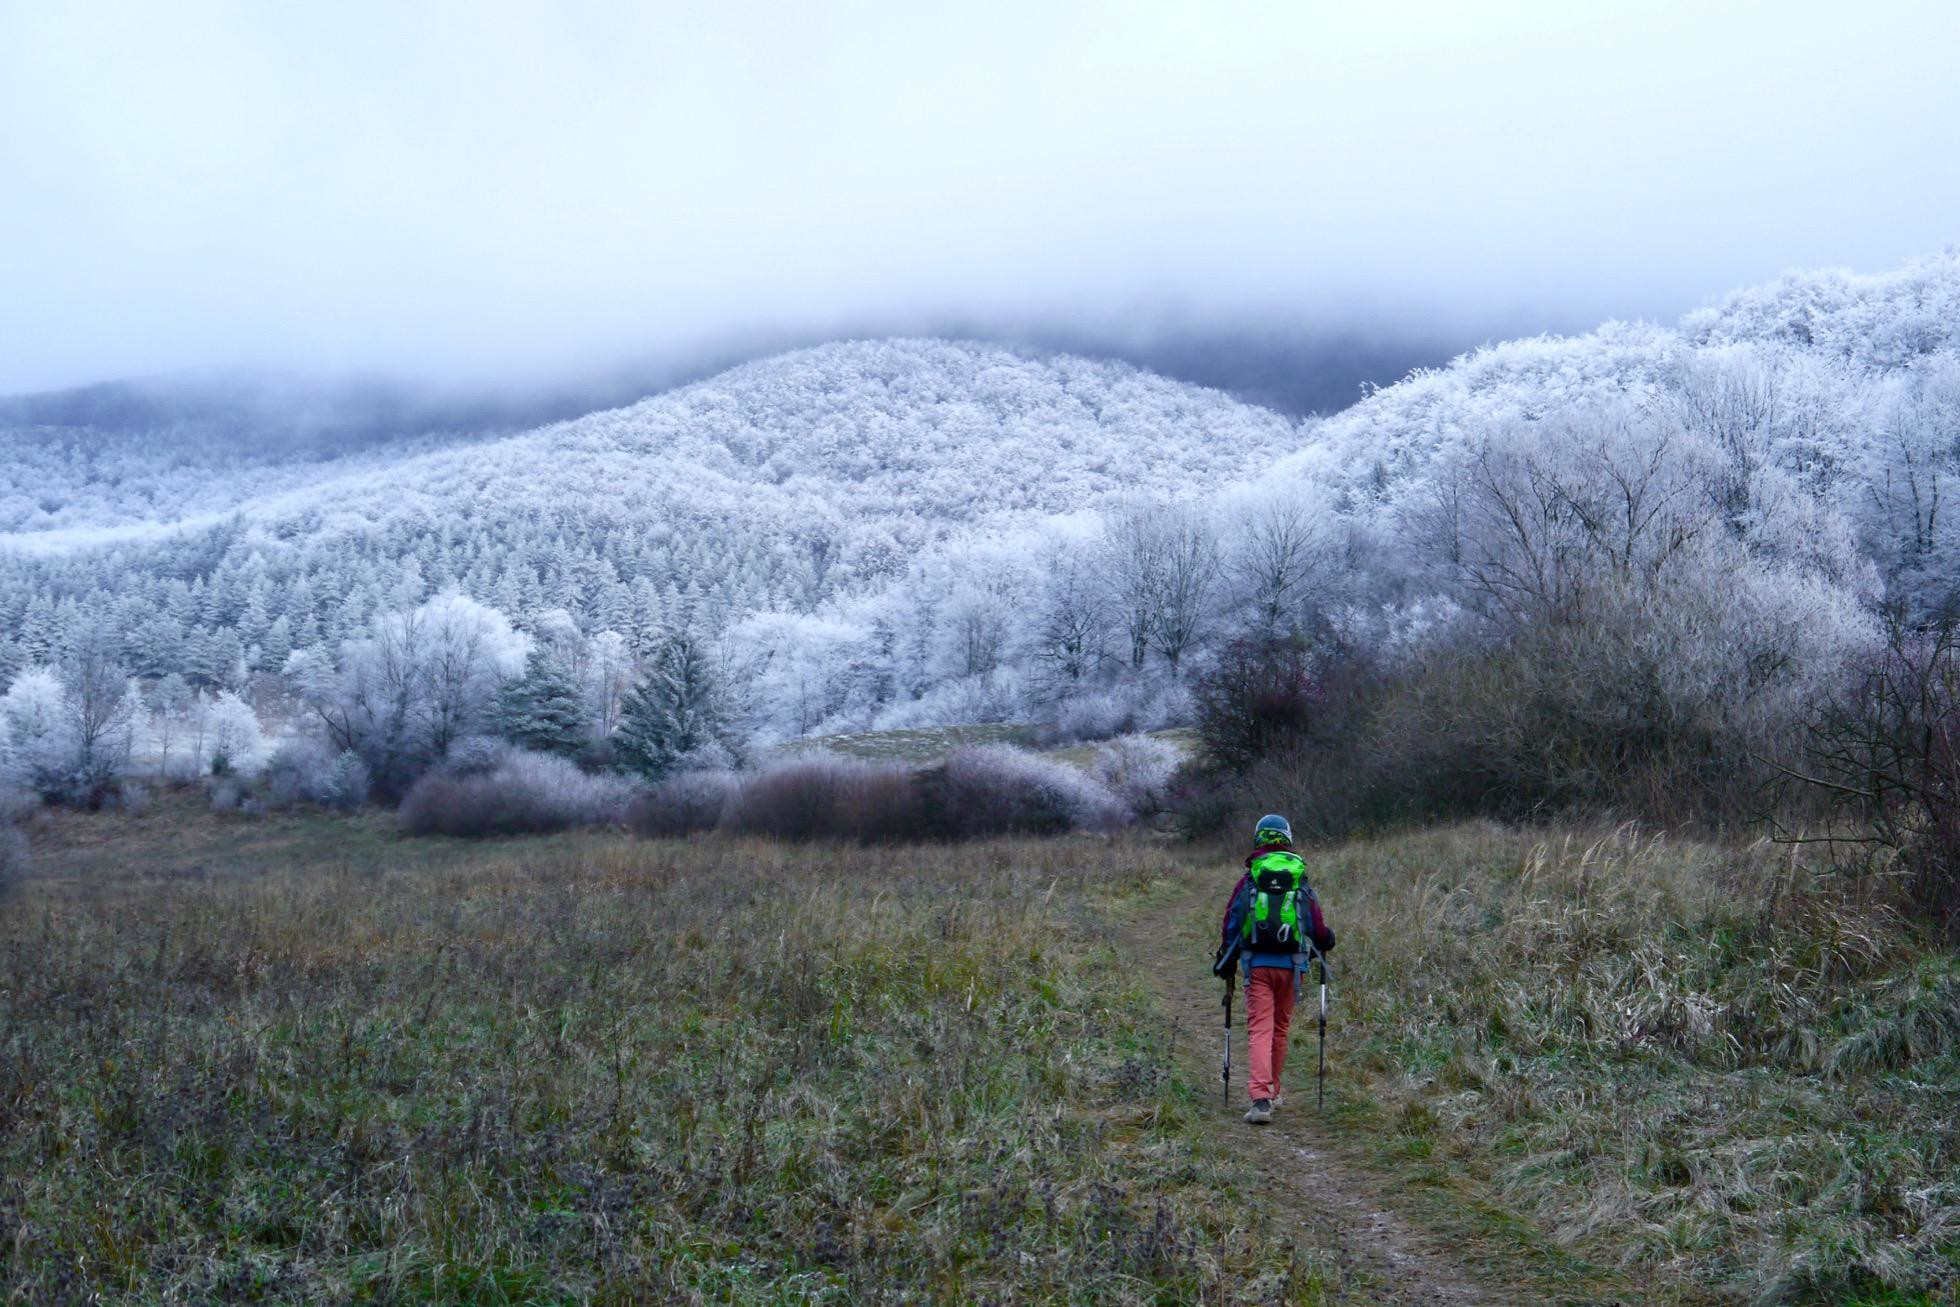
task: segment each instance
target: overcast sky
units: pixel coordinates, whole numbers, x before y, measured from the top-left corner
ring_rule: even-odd
[[[1882,269],[1960,239],[1960,6],[1950,0],[1801,3],[1204,2],[766,3],[236,3],[0,0],[0,393],[189,367],[260,365],[475,380],[551,374],[750,331],[841,330],[949,318],[1091,325],[1285,323],[1479,337],[1619,316],[1673,317],[1725,289],[1810,264]]]

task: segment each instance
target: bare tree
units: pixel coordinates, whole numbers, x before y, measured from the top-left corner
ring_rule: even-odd
[[[630,647],[625,637],[615,631],[602,631],[590,641],[590,657],[586,668],[588,692],[592,699],[598,738],[609,739],[618,723],[625,696],[631,689],[637,674]]]
[[[1768,438],[1780,406],[1780,388],[1776,374],[1749,351],[1733,350],[1695,359],[1684,372],[1675,391],[1675,415],[1685,430],[1707,439],[1719,458],[1711,491],[1730,530],[1739,537],[1747,531],[1761,496],[1761,481],[1769,462]]]
[[[110,629],[93,624],[78,633],[61,668],[67,720],[62,787],[67,798],[92,808],[98,806],[129,763],[137,704],[128,675],[118,660],[119,648]]]
[[[459,594],[440,595],[414,611],[420,625],[419,673],[424,692],[421,700],[431,754],[440,757],[459,735],[471,727],[490,702],[501,682],[520,670],[525,651],[523,638],[512,631],[502,615]]]
[[[1124,635],[1130,667],[1140,670],[1153,650],[1177,673],[1184,658],[1205,636],[1224,565],[1217,533],[1208,519],[1186,506],[1170,504],[1135,504],[1119,512],[1110,520],[1098,559],[1104,605]]]
[[[1065,686],[1074,684],[1094,670],[1104,659],[1107,616],[1104,593],[1093,559],[1078,550],[1059,549],[1046,561],[1043,570],[1046,580],[1035,638],[1035,655]]]
[[[1902,884],[1914,907],[1950,933],[1960,933],[1960,630],[1952,617],[1918,625],[1896,610],[1889,616],[1886,646],[1871,660],[1855,690],[1831,696],[1819,707],[1810,725],[1801,767],[1782,767],[1784,776],[1823,801],[1830,818],[1823,840],[1837,847],[1840,865],[1859,873],[1879,866],[1904,873]]]
[[[1301,625],[1300,611],[1325,570],[1331,551],[1305,508],[1295,503],[1278,503],[1260,510],[1246,527],[1231,558],[1230,573],[1252,615],[1255,637],[1270,641],[1295,633]]]
[[[1153,573],[1155,596],[1151,643],[1176,675],[1186,654],[1202,641],[1210,624],[1217,587],[1222,571],[1222,557],[1217,535],[1210,521],[1189,508],[1174,506],[1161,511],[1156,524],[1155,566]]]
[[[1675,435],[1662,428],[1630,425],[1610,418],[1604,425],[1580,424],[1556,441],[1539,432],[1506,432],[1484,442],[1470,457],[1461,475],[1460,538],[1449,545],[1469,592],[1501,626],[1515,630],[1540,619],[1575,619],[1582,611],[1581,599],[1601,583],[1645,589],[1684,556],[1717,517],[1706,493],[1673,449]]]
[[[152,731],[159,750],[158,774],[167,779],[170,773],[170,759],[173,746],[181,734],[189,725],[187,718],[192,702],[192,691],[181,674],[172,672],[157,681],[152,698]]]
[[[377,617],[365,639],[347,642],[338,668],[319,650],[300,651],[287,660],[286,674],[339,750],[353,750],[369,767],[377,790],[385,796],[403,792],[418,772],[479,722],[501,683],[521,667],[528,643],[510,628],[502,614],[457,594],[443,594],[411,610]]]
[[[1161,565],[1160,506],[1139,504],[1120,510],[1109,520],[1098,560],[1105,604],[1124,636],[1130,667],[1139,671],[1145,664],[1157,622],[1162,590],[1157,576]]]
[[[960,676],[986,676],[998,668],[1006,645],[1009,628],[1007,598],[999,584],[984,583],[961,587],[952,600],[949,621]]]

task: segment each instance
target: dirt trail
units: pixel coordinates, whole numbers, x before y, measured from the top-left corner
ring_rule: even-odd
[[[1215,1137],[1244,1156],[1269,1179],[1271,1190],[1298,1213],[1304,1241],[1319,1251],[1341,1277],[1344,1301],[1392,1304],[1513,1303],[1537,1300],[1514,1286],[1492,1286],[1448,1249],[1442,1236],[1421,1230],[1399,1212],[1392,1187],[1353,1161],[1344,1159],[1329,1127],[1317,1121],[1314,1106],[1314,1005],[1304,991],[1298,1008],[1285,1080],[1286,1104],[1263,1129],[1243,1123],[1245,1046],[1235,1003],[1232,1102],[1229,1112],[1217,1097],[1222,1012],[1219,985],[1205,980],[1193,960],[1207,958],[1215,944],[1216,895],[1210,886],[1193,886],[1157,903],[1118,926],[1131,944],[1128,955],[1139,959],[1174,1022],[1178,1057],[1212,1092]]]

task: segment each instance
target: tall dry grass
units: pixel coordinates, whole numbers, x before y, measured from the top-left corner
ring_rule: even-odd
[[[1352,1123],[1372,1133],[1385,1160],[1417,1177],[1473,1176],[1575,1253],[1628,1267],[1660,1297],[1710,1295],[1747,1301],[1946,1301],[1960,1283],[1960,966],[1881,904],[1846,898],[1842,880],[1809,869],[1773,845],[1725,850],[1622,829],[1552,834],[1473,824],[1352,844],[1314,859],[1313,880],[1342,935],[1336,977],[1343,1068],[1368,1088]]]

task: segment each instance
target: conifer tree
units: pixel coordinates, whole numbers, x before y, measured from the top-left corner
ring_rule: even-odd
[[[621,761],[628,767],[655,780],[673,771],[687,756],[722,742],[727,730],[719,691],[709,659],[694,636],[683,633],[666,640],[657,650],[644,679],[629,693],[621,709],[620,723],[614,738]]]
[[[568,666],[541,647],[530,652],[524,674],[507,684],[501,692],[491,721],[498,734],[528,748],[575,758],[587,744],[587,718],[582,690]]]

